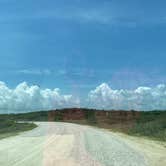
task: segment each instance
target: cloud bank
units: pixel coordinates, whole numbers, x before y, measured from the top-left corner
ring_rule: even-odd
[[[63,95],[61,94],[59,89],[53,89],[55,90],[47,89],[42,89],[36,85],[30,86],[25,82],[19,84],[16,88],[12,89],[9,88],[4,82],[0,82],[0,113],[3,112],[7,113],[8,112],[25,112],[35,110],[52,109],[66,107],[78,107],[79,105],[79,99],[76,98],[71,95]]]
[[[88,95],[87,101],[80,101],[80,99],[75,97],[72,95],[63,95],[58,88],[54,89],[42,89],[38,86],[34,85],[30,86],[25,82],[19,84],[13,89],[9,88],[4,82],[0,82],[0,113],[19,112],[24,112],[42,110],[46,110],[59,108],[72,107],[79,107],[83,106],[79,103],[82,103],[84,107],[87,107],[99,109],[123,109],[128,110],[132,109],[137,110],[146,110],[144,111],[151,110],[159,109],[163,110],[166,109],[166,84],[161,84],[154,87],[139,87],[133,90],[127,90],[123,89],[119,90],[114,90],[110,88],[108,84],[104,83],[89,92]]]
[[[157,85],[157,86],[152,88],[150,87],[138,87],[137,89],[131,90],[122,90],[124,89],[118,90],[114,90],[109,87],[106,83],[103,83],[95,89],[91,91],[90,92],[88,96],[88,100],[92,107],[96,108],[105,109],[124,109],[129,110],[127,109],[144,110],[149,110],[162,109],[160,110],[166,109],[166,85],[164,84]]]

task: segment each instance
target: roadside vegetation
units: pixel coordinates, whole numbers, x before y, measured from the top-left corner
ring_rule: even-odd
[[[88,123],[93,125],[97,124],[97,121],[95,115],[95,111],[87,110],[85,111],[85,115],[87,122]]]
[[[165,141],[166,141],[166,111],[152,111],[148,112],[141,112],[141,116],[140,117],[128,131],[128,134],[139,136],[144,136],[158,140]]]
[[[166,141],[166,111],[154,111],[140,112],[140,115],[138,119],[134,120],[121,120],[114,122],[113,121],[113,117],[111,120],[111,112],[109,115],[107,120],[97,117],[97,119],[95,113],[97,110],[86,109],[82,109],[85,113],[85,119],[83,120],[66,120],[65,122],[69,122],[73,123],[90,125],[111,130],[112,131],[116,131],[125,133],[130,135],[139,136],[144,136],[153,139],[162,141]],[[50,111],[45,111],[35,112],[16,114],[10,114],[0,115],[0,136],[2,134],[1,133],[6,134],[10,133],[14,134],[19,132],[22,131],[29,130],[37,126],[34,125],[36,124],[30,123],[24,123],[20,124],[15,122],[18,121],[60,121],[64,122],[63,118],[64,112],[67,110],[71,110],[69,109],[65,109],[61,110],[57,110],[56,116],[50,120],[49,115],[50,115]],[[121,113],[120,116],[122,116]],[[122,117],[117,117],[120,118]]]
[[[17,135],[20,131],[21,132],[33,129],[33,128],[38,127],[35,124],[31,123],[18,123],[13,120],[7,119],[5,119],[0,116],[0,139],[5,138],[11,136]]]

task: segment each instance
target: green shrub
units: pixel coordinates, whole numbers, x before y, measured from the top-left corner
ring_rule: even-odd
[[[62,121],[63,119],[63,114],[59,112],[55,115],[55,117],[54,121]]]
[[[4,137],[1,137],[1,134],[11,135],[15,134],[14,135],[18,133],[18,132],[30,130],[38,126],[32,123],[18,123],[13,120],[1,119],[0,118],[0,138],[2,138]]]
[[[166,141],[166,111],[149,111],[145,112],[140,112],[140,117],[134,125],[128,132],[128,133],[133,135],[146,136],[155,139],[159,140]]]
[[[95,124],[97,123],[95,115],[95,111],[91,110],[86,110],[85,112],[85,116],[88,123]]]

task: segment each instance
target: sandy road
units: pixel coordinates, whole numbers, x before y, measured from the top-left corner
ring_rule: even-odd
[[[120,136],[97,129],[86,126],[79,125],[67,123],[43,122],[39,122],[37,128],[31,131],[26,132],[14,137],[12,137],[0,140],[0,166],[125,166],[143,166],[148,165],[145,155],[141,153],[138,149],[133,148],[134,146],[127,143]]]

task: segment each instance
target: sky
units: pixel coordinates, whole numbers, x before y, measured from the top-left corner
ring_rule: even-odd
[[[89,107],[107,109],[136,109],[141,110],[162,109],[166,109],[166,92],[166,64],[166,49],[165,45],[166,41],[166,2],[163,0],[99,0],[32,0],[0,0],[0,103],[0,112],[4,112],[4,110],[17,111],[44,109],[49,109],[62,107]]]

